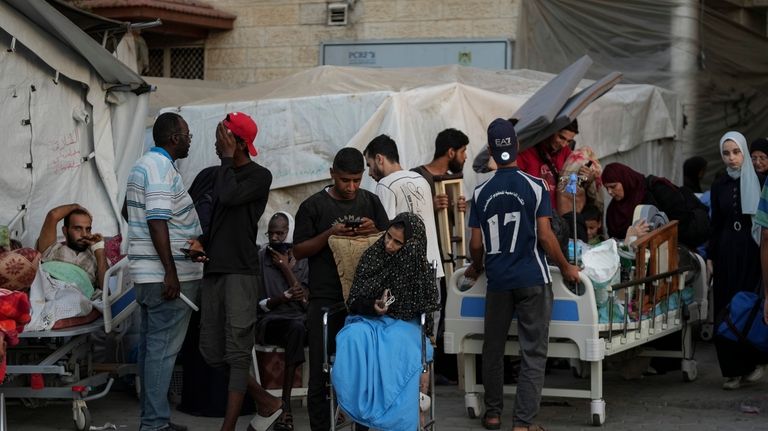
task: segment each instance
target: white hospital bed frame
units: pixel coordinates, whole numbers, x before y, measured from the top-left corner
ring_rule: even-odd
[[[86,402],[104,397],[110,391],[114,378],[107,372],[94,372],[92,360],[93,333],[103,330],[109,334],[139,306],[135,301],[135,292],[127,274],[128,259],[124,258],[106,271],[104,285],[110,288],[104,289],[102,298],[104,306],[102,317],[88,324],[63,329],[40,331],[22,332],[19,336],[22,342],[18,345],[7,349],[9,359],[23,353],[23,349],[28,348],[38,352],[43,347],[50,349],[42,360],[29,364],[8,364],[6,381],[0,386],[0,431],[7,431],[4,400],[10,398],[34,399],[72,400],[74,426],[78,431],[89,430],[91,425],[91,418]],[[30,376],[34,374],[41,374],[45,376],[55,376],[56,385],[35,389],[29,387],[25,379],[18,381],[21,376]],[[104,386],[99,392],[93,393],[94,389]],[[46,385],[52,381],[50,377],[46,380]],[[45,343],[34,344],[40,340]]]
[[[682,306],[681,290],[685,287],[684,272],[692,268],[677,269],[639,280],[641,288],[634,288],[634,294],[650,294],[644,291],[645,286],[656,286],[660,280],[670,281],[672,277],[679,277],[678,292],[670,292],[666,300],[677,294],[679,307],[645,318],[639,323],[628,317],[621,323],[599,323],[594,289],[589,279],[580,274],[580,280],[584,287],[582,296],[575,294],[564,283],[557,267],[551,267],[554,301],[549,333],[548,357],[567,358],[588,364],[590,380],[589,389],[564,389],[545,387],[541,394],[545,396],[583,398],[590,399],[589,423],[598,426],[605,422],[605,403],[603,396],[602,361],[608,356],[640,347],[651,341],[682,330],[682,343],[680,351],[641,350],[641,356],[682,358],[683,379],[690,382],[697,377],[696,363],[692,358],[693,346],[691,325],[707,318],[707,296],[708,286],[704,261],[697,255],[699,271],[693,283],[695,294],[694,303]],[[483,385],[476,382],[476,367],[475,356],[482,353],[486,280],[483,274],[470,289],[462,292],[457,288],[466,268],[455,271],[449,282],[446,309],[444,344],[446,353],[463,355],[463,367],[460,371],[465,391],[465,405],[470,418],[481,414],[479,396],[484,391]],[[519,356],[519,345],[516,339],[517,325],[513,319],[504,355]],[[608,288],[610,297],[614,299],[616,290],[626,289],[621,284]],[[515,394],[515,386],[505,385],[504,394]]]

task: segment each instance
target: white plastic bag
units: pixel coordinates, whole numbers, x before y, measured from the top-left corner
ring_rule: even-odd
[[[616,240],[610,239],[599,244],[584,252],[582,256],[582,260],[584,265],[584,273],[592,282],[595,291],[596,301],[598,305],[602,305],[606,303],[608,298],[607,287],[617,281],[619,275],[620,261]]]

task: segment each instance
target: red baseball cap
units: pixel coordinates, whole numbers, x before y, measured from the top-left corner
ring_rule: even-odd
[[[251,156],[257,156],[258,152],[254,145],[255,138],[258,132],[258,128],[254,120],[247,114],[240,112],[232,112],[227,115],[223,122],[223,123],[232,133],[245,141]]]

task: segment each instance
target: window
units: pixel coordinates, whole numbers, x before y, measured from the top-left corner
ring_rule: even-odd
[[[201,46],[189,46],[185,47],[149,48],[149,65],[145,76],[151,76],[188,79],[204,79],[204,48]]]

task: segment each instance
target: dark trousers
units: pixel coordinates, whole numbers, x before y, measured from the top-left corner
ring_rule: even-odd
[[[306,334],[307,332],[304,319],[300,318],[275,318],[266,323],[266,327],[264,335],[265,343],[280,346],[285,350],[285,361],[286,365],[298,365],[305,362],[304,349],[306,342]]]
[[[311,431],[327,431],[330,427],[330,406],[328,396],[328,376],[323,370],[324,355],[323,348],[323,308],[332,306],[340,301],[330,299],[316,298],[309,301],[306,324],[307,328],[309,355],[308,410]],[[335,337],[343,325],[347,314],[346,311],[340,311],[329,318],[329,329],[328,334],[329,348],[328,352],[331,356],[335,351]]]
[[[768,355],[757,350],[751,346],[745,345],[739,342],[733,341],[720,336],[714,336],[714,342],[719,364],[723,377],[728,378],[745,376],[751,373],[759,365],[768,363]]]
[[[514,426],[525,426],[531,424],[538,412],[542,388],[544,383],[548,346],[548,337],[553,301],[551,284],[531,287],[514,289],[507,291],[487,291],[484,326],[483,361],[482,367],[486,414],[490,416],[501,416],[503,405],[504,367],[503,363],[505,346],[513,314],[517,313],[518,337],[521,353],[521,363],[517,386],[514,414]]]

